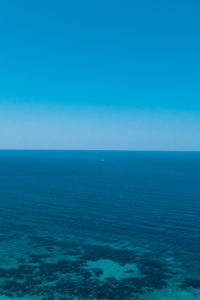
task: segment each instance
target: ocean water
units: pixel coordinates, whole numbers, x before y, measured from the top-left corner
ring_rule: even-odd
[[[183,299],[200,299],[200,152],[149,152],[97,151],[0,151],[0,299],[40,299],[44,300],[87,299],[139,299],[169,299],[174,300]]]

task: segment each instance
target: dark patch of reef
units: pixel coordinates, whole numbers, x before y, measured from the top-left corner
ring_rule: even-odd
[[[84,248],[84,252],[83,256],[82,256],[84,260],[96,261],[100,259],[108,259],[118,263],[119,264],[123,266],[126,264],[131,263],[135,263],[136,259],[135,253],[133,251],[129,250],[123,250],[114,248],[107,246],[87,245]]]
[[[200,281],[199,279],[187,277],[188,278],[185,278],[183,282],[179,285],[179,287],[185,290],[189,288],[200,289]]]
[[[37,246],[37,252],[40,246],[49,249],[56,246],[60,248],[66,255],[74,256],[74,260],[66,259],[60,260],[55,262],[52,258],[51,253],[38,255],[38,252],[27,259],[19,258],[17,268],[0,268],[0,294],[8,296],[12,298],[28,296],[38,296],[43,300],[51,300],[55,299],[62,300],[73,299],[73,297],[77,297],[81,299],[116,299],[141,299],[141,295],[147,292],[160,289],[167,286],[167,281],[173,274],[166,265],[160,262],[159,260],[148,255],[139,255],[130,250],[116,249],[105,245],[101,246],[97,245],[79,245],[70,241],[63,242],[50,240],[32,236],[29,241]],[[142,276],[141,278],[131,277],[131,270],[128,270],[130,277],[119,280],[113,277],[106,278],[102,281],[101,276],[103,272],[100,268],[88,268],[87,261],[96,261],[100,259],[109,259],[121,265],[136,263]]]

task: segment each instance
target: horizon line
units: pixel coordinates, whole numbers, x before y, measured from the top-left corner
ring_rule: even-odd
[[[13,148],[4,148],[6,149],[0,148],[0,151],[103,151],[128,152],[200,152],[200,150],[177,150],[163,149],[165,150],[159,149],[137,149],[139,150],[133,149],[56,149],[38,148],[34,149],[28,148],[27,149],[21,148],[11,149]]]

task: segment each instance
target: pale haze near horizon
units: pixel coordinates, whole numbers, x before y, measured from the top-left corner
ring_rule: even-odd
[[[63,108],[39,106],[31,107],[27,106],[22,108],[15,105],[8,107],[0,112],[0,149],[49,149],[74,150],[72,149],[85,150],[153,150],[196,151],[200,150],[200,142],[199,135],[200,129],[199,114],[193,115],[183,112],[171,112],[162,111],[149,113],[149,111],[139,110],[128,112],[125,110],[101,109],[64,107]]]

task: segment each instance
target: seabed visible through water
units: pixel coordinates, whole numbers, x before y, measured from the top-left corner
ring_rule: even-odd
[[[82,239],[77,236],[68,235],[64,237],[54,234],[59,238],[53,238],[47,235],[40,235],[33,232],[29,232],[24,235],[16,232],[5,236],[1,236],[0,263],[1,261],[0,274],[0,299],[4,300],[15,299],[40,299],[44,300],[57,299],[61,300],[68,299],[157,299],[184,299],[200,299],[200,282],[197,271],[191,269],[194,264],[194,260],[191,267],[189,261],[187,266],[182,262],[184,254],[179,258],[173,256],[173,251],[162,251],[157,249],[143,248],[139,247],[127,242],[108,241],[104,240],[87,238]],[[194,274],[188,276],[189,272]]]

